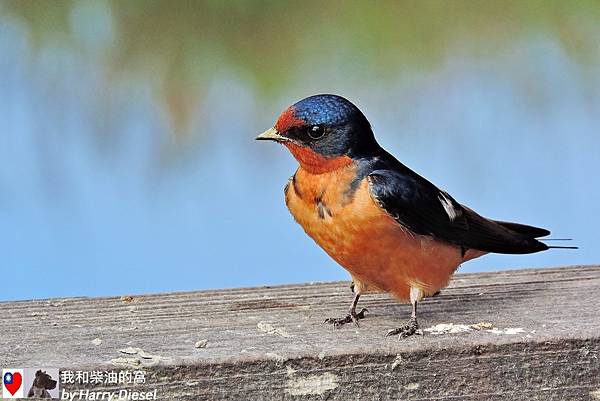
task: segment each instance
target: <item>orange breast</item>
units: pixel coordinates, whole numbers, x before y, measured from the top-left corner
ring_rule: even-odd
[[[423,290],[425,295],[430,295],[447,285],[452,274],[462,261],[461,251],[458,247],[423,236],[414,234],[404,228],[390,217],[374,202],[369,193],[367,179],[363,180],[351,197],[348,190],[356,172],[354,165],[350,165],[322,174],[312,174],[301,167],[296,173],[286,192],[286,203],[295,220],[300,224],[309,236],[335,260],[355,277],[366,284],[391,293],[400,300],[409,300],[410,287],[417,287]]]

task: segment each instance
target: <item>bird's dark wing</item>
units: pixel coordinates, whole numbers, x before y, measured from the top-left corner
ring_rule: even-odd
[[[536,238],[543,237],[550,235],[550,231],[543,228],[536,227],[518,223],[509,222],[494,220],[497,223],[509,229],[518,233],[522,234]]]
[[[461,205],[449,195],[407,168],[405,172],[392,168],[372,170],[368,176],[370,193],[375,202],[400,224],[417,234],[429,236],[469,249],[475,249],[488,252],[516,254],[537,252],[548,249],[546,245],[538,241],[529,233],[513,230],[507,225],[484,218],[468,208]],[[542,234],[542,229],[537,229],[534,234]],[[518,228],[526,226],[514,225]]]

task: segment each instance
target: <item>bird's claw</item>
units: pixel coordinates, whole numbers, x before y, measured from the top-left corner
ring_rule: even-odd
[[[344,324],[353,322],[358,328],[359,326],[358,320],[365,318],[365,312],[368,312],[368,309],[362,308],[357,314],[356,311],[351,311],[348,315],[343,318],[329,318],[325,319],[324,323],[332,324],[334,328],[338,328],[344,325]]]
[[[416,318],[411,318],[407,323],[400,327],[395,329],[390,330],[386,333],[386,337],[394,335],[398,335],[398,340],[414,335],[423,335],[423,331],[419,329],[418,323]]]

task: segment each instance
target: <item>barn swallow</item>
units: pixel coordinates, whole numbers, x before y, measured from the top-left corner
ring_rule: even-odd
[[[257,140],[272,140],[286,146],[299,163],[299,168],[289,180],[284,191],[288,209],[307,234],[332,258],[351,273],[355,293],[348,315],[339,319],[326,319],[337,327],[363,318],[366,310],[356,311],[360,295],[371,290],[388,292],[401,301],[410,301],[412,308],[411,317],[406,324],[387,333],[401,338],[418,333],[417,305],[424,297],[432,296],[447,285],[453,273],[462,263],[488,253],[521,254],[535,253],[553,248],[536,239],[551,234],[548,230],[523,224],[488,219],[456,201],[453,197],[401,163],[377,143],[367,117],[353,104],[341,96],[326,94],[305,98],[284,110],[273,127],[258,136]]]

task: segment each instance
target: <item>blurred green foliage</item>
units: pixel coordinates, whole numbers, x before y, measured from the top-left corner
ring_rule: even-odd
[[[251,80],[259,91],[269,95],[284,90],[303,74],[322,73],[318,66],[343,65],[354,73],[346,79],[364,81],[375,75],[379,77],[395,76],[404,68],[432,69],[451,52],[486,55],[524,35],[549,33],[556,36],[570,53],[584,61],[589,57],[598,57],[600,2],[595,0],[565,1],[554,0],[474,1],[429,0],[401,1],[278,1],[274,0],[236,1],[207,0],[203,1],[154,1],[134,0],[124,1],[58,0],[54,1],[4,0],[0,12],[24,22],[36,47],[58,41],[78,51],[90,54],[110,72],[128,71],[149,76],[154,88],[165,101],[176,122],[188,119],[190,98],[202,93],[210,78],[226,70]]]

